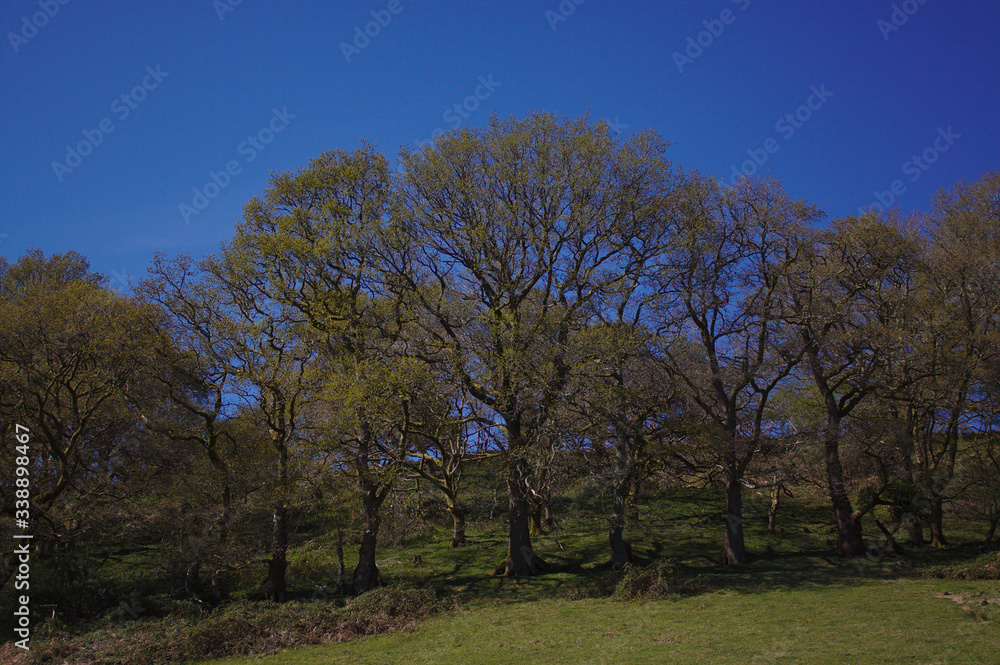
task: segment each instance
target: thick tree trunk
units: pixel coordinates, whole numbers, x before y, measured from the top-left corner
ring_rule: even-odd
[[[377,519],[375,524],[367,524],[364,531],[359,552],[359,562],[354,571],[353,578],[354,593],[359,595],[378,587],[380,580],[379,571],[375,558],[378,526]]]
[[[616,486],[616,496],[609,531],[609,542],[611,550],[611,564],[616,567],[628,563],[635,563],[635,558],[630,544],[624,540],[625,514],[625,492],[620,492],[620,501]]]
[[[530,501],[528,495],[527,482],[529,470],[524,462],[514,453],[510,463],[508,484],[509,494],[509,544],[507,558],[497,566],[494,574],[519,577],[537,574],[546,570],[546,564],[532,551],[530,532]]]
[[[359,561],[353,576],[354,593],[359,595],[373,589],[379,585],[380,581],[379,571],[376,561],[376,554],[377,536],[380,525],[380,502],[375,487],[370,487],[363,498],[365,513],[365,525],[359,555]]]
[[[824,439],[829,490],[838,532],[837,553],[841,556],[855,557],[866,555],[862,532],[861,517],[854,512],[845,487],[843,467],[839,456],[839,418],[831,414],[828,418]]]
[[[728,565],[740,564],[746,562],[746,554],[742,515],[742,483],[727,469],[726,487],[725,485],[726,499],[725,532],[722,553],[722,562]]]
[[[200,585],[200,574],[205,558],[213,539],[220,544],[225,544],[228,538],[228,527],[231,516],[231,493],[228,475],[223,485],[222,498],[222,512],[213,524],[209,526],[196,543],[192,559],[185,573],[184,587],[187,592],[192,595],[196,594]],[[214,571],[211,577],[211,590],[214,600],[217,592],[218,578],[220,571]]]
[[[946,548],[949,544],[943,533],[943,499],[937,496],[933,496],[930,501],[930,513],[929,528],[931,540],[930,545],[936,548]]]
[[[627,513],[631,492],[635,486],[632,466],[629,462],[627,445],[628,441],[621,435],[617,442],[615,453],[615,481],[613,485],[612,510],[609,529],[609,542],[611,550],[611,564],[616,567],[629,563],[636,563],[630,544],[624,540],[624,529],[626,525]]]

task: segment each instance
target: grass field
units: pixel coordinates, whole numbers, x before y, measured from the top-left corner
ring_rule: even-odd
[[[650,560],[658,555],[675,558],[680,593],[668,599],[643,602],[622,602],[609,597],[620,575],[597,563],[607,558],[599,516],[566,522],[556,547],[558,533],[542,536],[537,544],[557,570],[526,581],[496,578],[483,574],[504,555],[503,529],[472,534],[470,546],[456,550],[445,547],[447,533],[443,529],[426,535],[421,545],[386,551],[381,565],[388,582],[412,586],[433,586],[457,599],[459,605],[419,624],[415,630],[368,637],[345,643],[307,647],[272,656],[204,662],[217,664],[424,663],[885,663],[1000,663],[1000,582],[935,578],[935,574],[959,577],[995,555],[980,556],[972,545],[976,534],[960,521],[948,524],[957,542],[967,538],[968,544],[941,551],[920,547],[901,560],[875,557],[847,561],[830,556],[831,527],[824,504],[807,500],[785,507],[781,534],[769,535],[763,527],[748,530],[751,561],[740,567],[723,567],[713,560],[719,532],[699,492],[679,492],[669,501],[648,507],[643,529],[631,533],[637,554]],[[415,569],[410,560],[418,552],[424,564]]]
[[[601,508],[582,501],[563,507],[560,529],[535,538],[536,549],[553,567],[550,573],[527,579],[497,578],[488,574],[507,551],[502,517],[472,523],[467,547],[449,548],[450,531],[432,519],[429,524],[387,529],[378,557],[384,582],[392,589],[417,589],[437,597],[432,613],[414,613],[415,619],[379,624],[393,632],[294,649],[297,639],[272,642],[290,648],[273,655],[199,661],[205,664],[434,663],[1000,663],[1000,557],[978,552],[979,527],[951,517],[945,526],[955,546],[948,549],[912,548],[901,558],[840,559],[832,555],[835,532],[822,496],[799,495],[781,508],[778,534],[766,533],[763,498],[748,497],[747,542],[750,559],[745,565],[729,567],[717,563],[721,524],[716,497],[703,490],[672,490],[643,504],[641,525],[627,534],[641,563],[670,560],[674,593],[660,600],[624,601],[612,597],[623,573],[602,564],[609,557]],[[308,630],[313,619],[341,621],[356,602],[317,592],[329,578],[335,559],[334,536],[318,528],[299,537],[290,553],[289,583],[293,599],[281,607],[253,599],[251,581],[234,590],[233,608],[189,617],[118,617],[64,637],[58,644],[84,647],[53,649],[47,663],[159,662],[155,656],[131,660],[127,657],[169,648],[176,663],[188,653],[246,653],[244,635]],[[151,570],[155,547],[131,553],[105,572],[108,579],[136,569]],[[881,539],[873,528],[868,543],[877,547]]]
[[[963,596],[973,607],[981,598],[997,596],[997,584],[957,584],[940,581],[862,580],[854,584],[797,585],[760,592],[716,591],[691,597],[641,603],[623,603],[610,600],[545,600],[453,611],[429,620],[413,632],[369,637],[354,642],[299,649],[272,657],[221,661],[232,665],[425,663],[589,663],[996,663],[1000,657],[1000,632],[994,622],[973,617],[956,602],[937,596],[945,591]]]

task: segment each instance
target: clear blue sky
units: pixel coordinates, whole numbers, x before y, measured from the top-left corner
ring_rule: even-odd
[[[833,219],[875,202],[875,192],[892,192],[902,209],[925,209],[934,191],[1000,167],[1000,4],[994,0],[906,0],[629,2],[606,0],[470,1],[388,0],[349,2],[230,0],[116,1],[4,0],[0,14],[2,171],[0,178],[0,252],[12,262],[34,245],[48,254],[74,249],[88,256],[94,269],[111,277],[143,278],[155,251],[199,257],[230,237],[247,199],[264,191],[271,171],[293,171],[330,148],[354,149],[366,138],[389,156],[456,124],[483,126],[491,114],[521,117],[534,110],[609,119],[624,133],[652,127],[672,143],[671,158],[682,167],[731,178],[733,168],[754,157],[794,195],[816,203]],[[179,205],[204,208],[185,219]]]

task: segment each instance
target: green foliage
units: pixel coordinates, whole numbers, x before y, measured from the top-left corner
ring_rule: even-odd
[[[678,592],[676,561],[669,559],[659,559],[644,567],[629,563],[624,564],[621,578],[616,587],[613,595],[615,599],[624,601],[641,600],[659,600],[671,597]]]
[[[774,661],[801,653],[800,644],[768,641],[758,624],[793,620],[779,595],[807,605],[833,598],[829,621],[858,622],[869,606],[848,614],[849,599],[907,599],[944,624],[917,584],[975,580],[984,595],[1000,574],[996,557],[974,549],[1000,516],[995,433],[1000,355],[998,172],[940,193],[928,215],[848,216],[819,231],[820,209],[789,197],[775,180],[743,179],[727,187],[697,173],[682,174],[665,159],[667,142],[650,132],[619,141],[604,124],[540,113],[449,133],[417,152],[402,150],[400,175],[371,145],[325,153],[297,172],[275,174],[264,194],[249,201],[235,237],[215,256],[158,260],[134,299],[114,292],[75,251],[49,257],[32,249],[14,265],[0,261],[0,472],[14,478],[13,423],[31,427],[31,452],[18,454],[32,475],[32,596],[57,616],[39,623],[37,662],[149,663],[254,653],[410,628],[440,610],[445,593],[472,609],[469,631],[480,631],[482,606],[557,598],[641,600],[663,621],[677,604],[732,629],[744,660]],[[664,659],[649,643],[690,644],[689,654],[729,657],[700,625],[658,636],[607,625],[610,614],[638,616],[631,604],[551,605],[563,621],[538,620],[551,634],[513,648],[510,637],[474,645],[502,661],[586,659],[560,629],[601,621],[596,652],[621,637],[638,658]],[[390,582],[353,600],[327,601],[339,573],[335,534],[346,532],[347,575],[361,544],[355,591]],[[841,641],[830,657],[866,663],[909,648],[908,642],[866,651]],[[897,531],[916,518],[930,528],[934,548],[915,549]],[[1,537],[13,530],[14,493],[0,487]],[[447,506],[467,530],[465,547],[448,548]],[[984,627],[995,624],[991,597],[966,612]],[[644,562],[618,571],[606,566],[609,518],[614,556]],[[893,537],[873,530],[874,517],[896,534],[901,561],[882,557]],[[727,624],[730,606],[769,615]],[[723,559],[737,568],[718,567],[717,529],[726,526]],[[937,625],[919,613],[906,619],[917,632]],[[265,567],[269,595],[287,604],[259,603]],[[502,557],[509,580],[486,575]],[[817,643],[823,631],[795,625]],[[888,597],[873,581],[898,584]],[[835,546],[851,560],[825,558]],[[831,496],[841,529],[830,523]],[[778,529],[764,531],[769,510]]]

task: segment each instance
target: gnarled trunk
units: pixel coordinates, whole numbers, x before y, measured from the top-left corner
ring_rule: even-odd
[[[626,520],[627,487],[625,483],[620,482],[615,485],[615,494],[609,530],[609,542],[611,550],[611,564],[616,567],[627,563],[635,563],[635,558],[630,544],[624,540],[624,531]]]
[[[449,497],[447,500],[447,506],[453,521],[453,531],[452,540],[450,546],[455,547],[465,546],[466,542],[465,534],[466,526],[466,513],[464,507],[455,500]]]
[[[829,490],[838,532],[837,555],[853,557],[866,555],[862,532],[861,516],[854,511],[845,487],[843,467],[839,455],[839,436],[840,418],[830,413],[824,436],[824,441]]]
[[[380,582],[380,576],[375,556],[377,540],[377,531],[379,527],[379,521],[376,517],[373,523],[366,523],[359,552],[359,561],[354,571],[353,578],[354,593],[359,595],[377,587]]]
[[[497,566],[494,574],[519,577],[533,575],[546,571],[546,564],[532,551],[530,532],[530,504],[527,481],[530,470],[525,462],[514,452],[509,467],[508,489],[509,493],[509,507],[508,511],[509,527],[509,544],[507,558]]]

